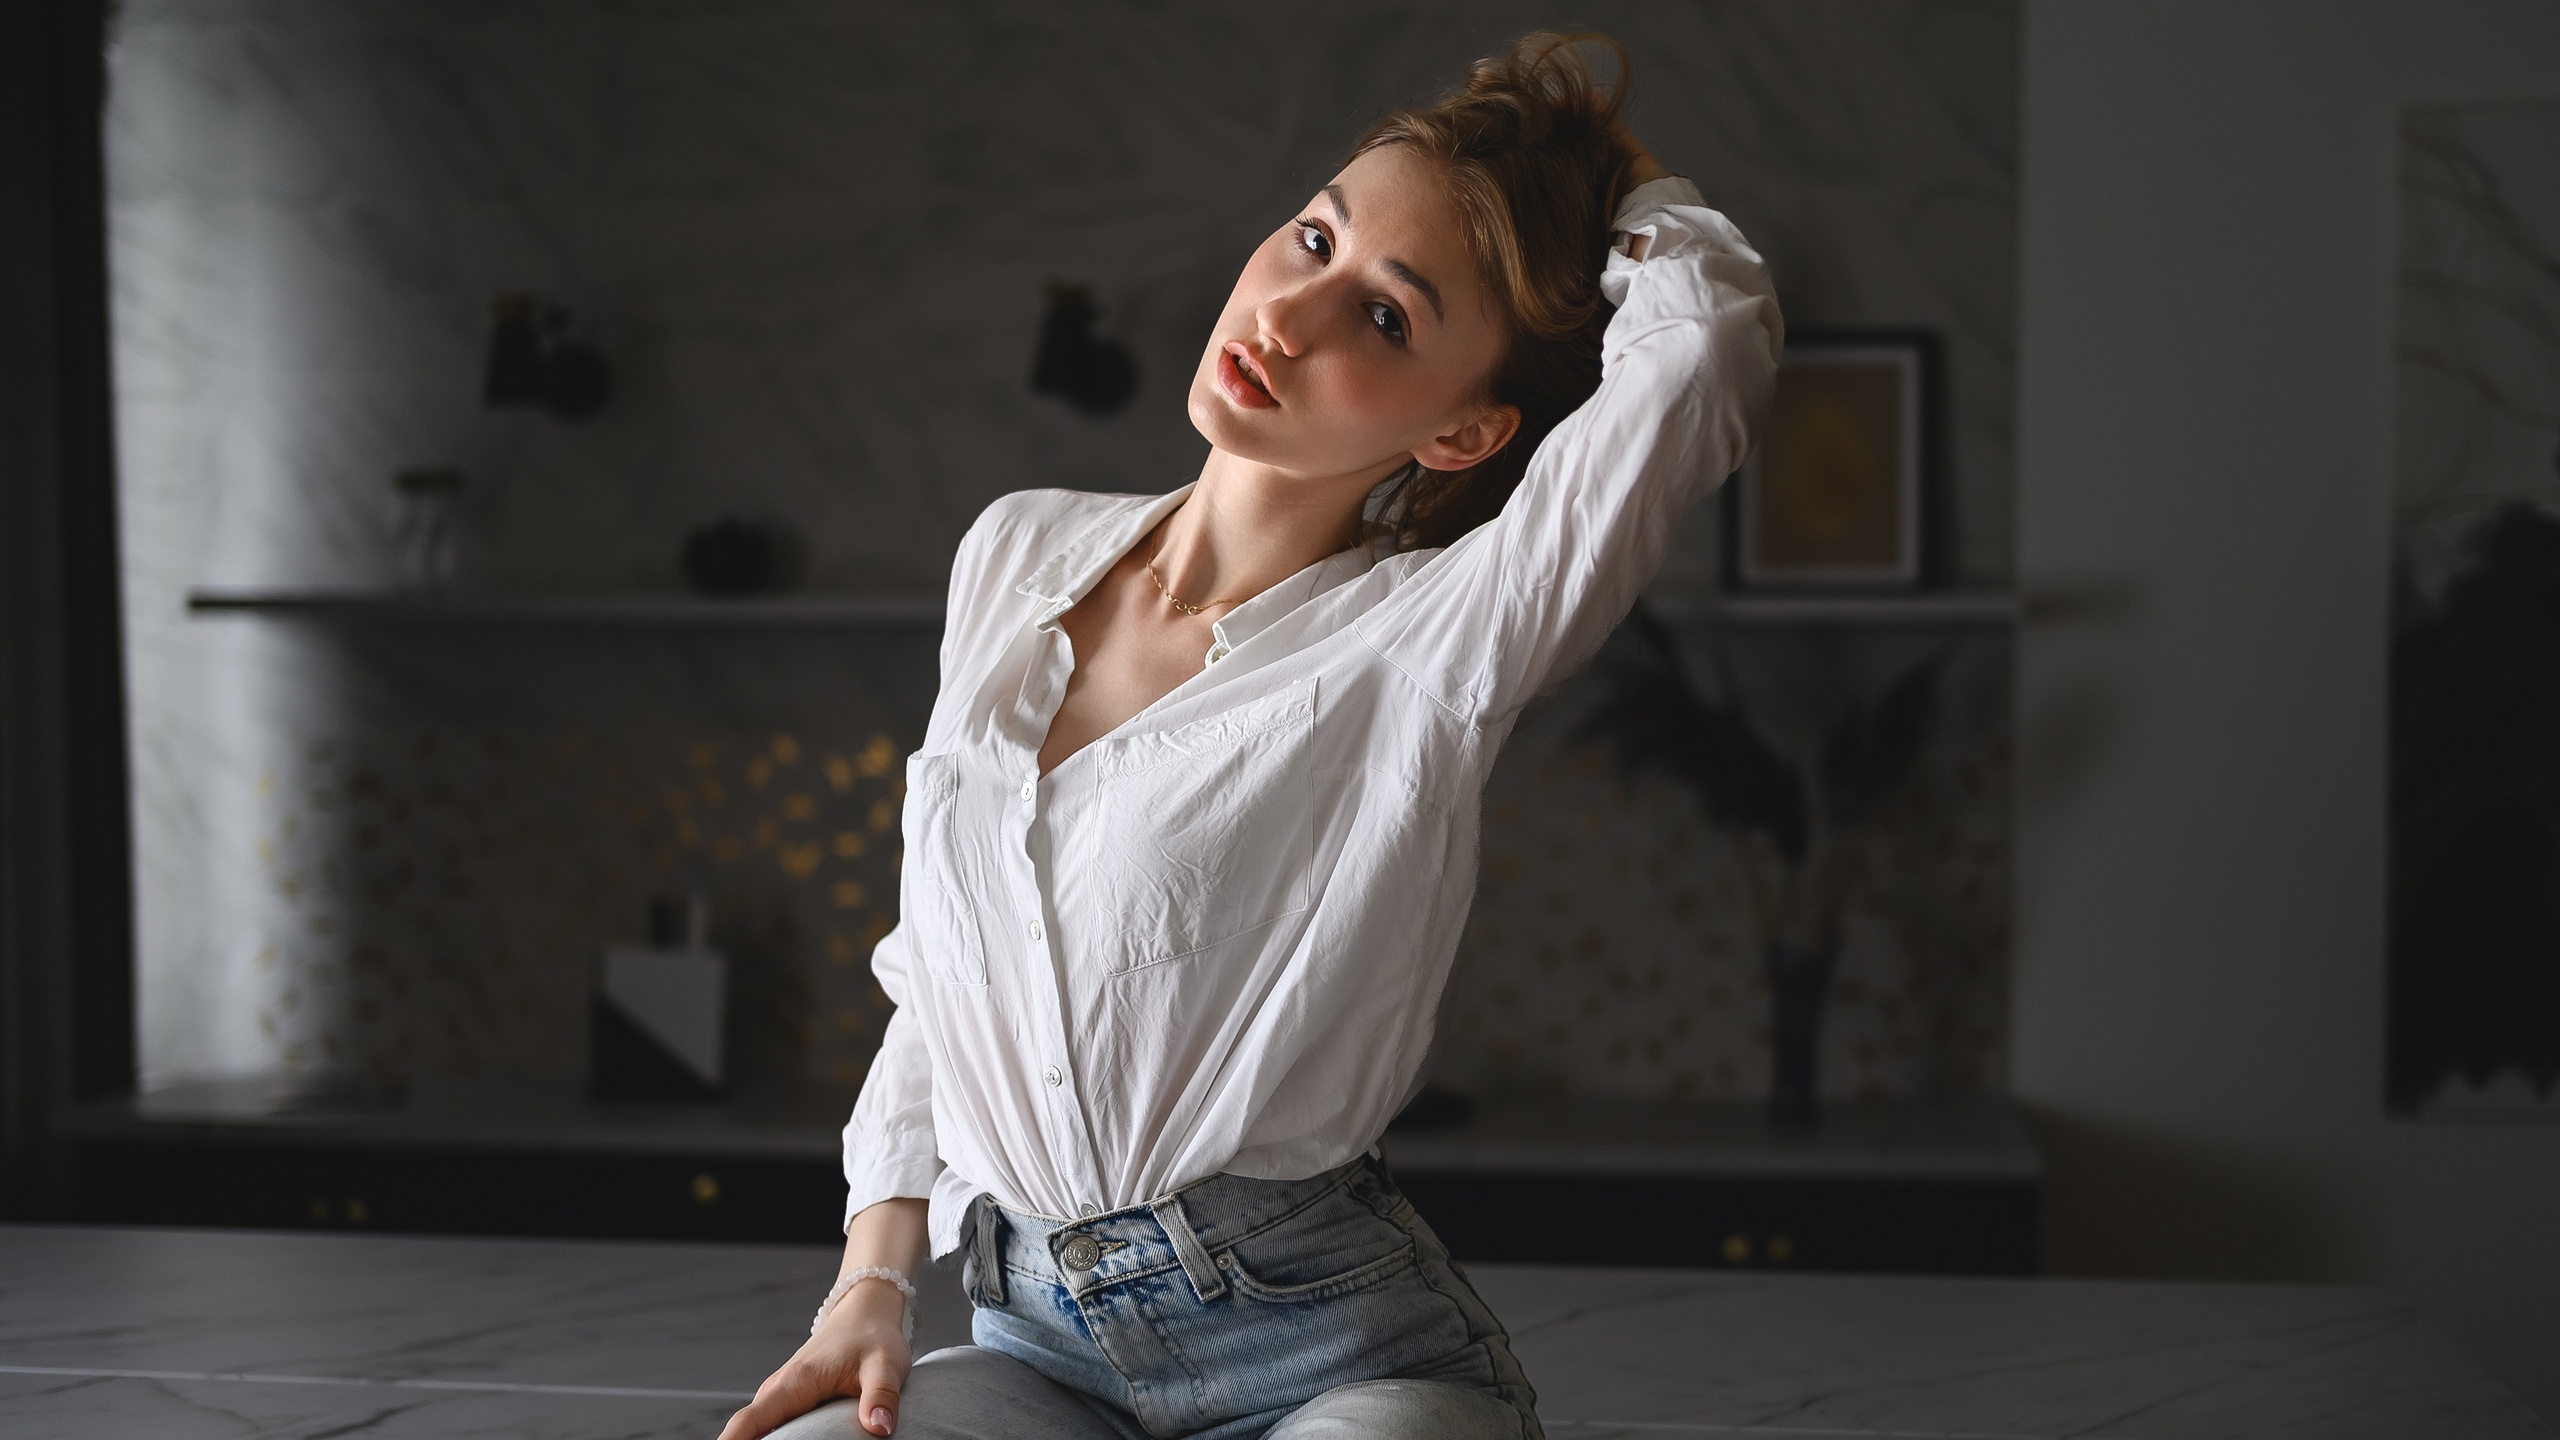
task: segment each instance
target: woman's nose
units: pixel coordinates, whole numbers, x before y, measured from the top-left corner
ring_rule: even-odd
[[[1315,335],[1316,285],[1300,285],[1287,288],[1268,298],[1255,311],[1256,328],[1285,355],[1294,358],[1301,356]]]

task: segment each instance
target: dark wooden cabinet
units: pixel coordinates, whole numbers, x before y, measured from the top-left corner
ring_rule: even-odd
[[[1458,1125],[1389,1133],[1384,1148],[1392,1172],[1458,1258],[1495,1262],[1697,1267],[1759,1267],[1872,1272],[2027,1274],[2037,1270],[2041,1164],[2015,1113],[2000,1103],[1838,1106],[1812,1134],[1775,1136],[1754,1109],[1579,1100],[1487,1107]]]
[[[2023,1275],[2035,1269],[2039,1179],[2033,1151],[2013,1118],[2000,1108],[1843,1110],[1821,1135],[1778,1142],[1740,1111],[1595,1103],[1496,1110],[1449,1130],[1391,1133],[1384,1147],[1391,1171],[1461,1261]],[[829,1244],[840,1238],[844,1195],[830,1125],[703,1109],[652,1116],[554,1103],[509,1112],[407,1113],[327,1118],[262,1116],[248,1106],[118,1104],[86,1110],[67,1138],[78,1218],[103,1223]]]
[[[1423,1174],[1399,1177],[1405,1191],[1461,1261],[1690,1268],[1747,1267],[1857,1272],[2031,1274],[2036,1268],[2038,1190],[2033,1182],[1690,1179],[1593,1175]]]
[[[419,1147],[301,1142],[241,1144],[215,1136],[170,1136],[76,1141],[72,1165],[80,1219],[97,1222],[185,1226],[350,1229],[457,1234],[829,1243],[840,1239],[845,1190],[835,1165],[805,1158]]]
[[[571,1091],[501,1089],[421,1093],[398,1105],[334,1112],[278,1111],[262,1086],[203,1084],[84,1108],[64,1130],[77,1217],[107,1223],[384,1230],[428,1233],[828,1243],[840,1239],[844,1198],[835,1134],[851,1098],[806,1100],[798,1106],[593,1106]]]

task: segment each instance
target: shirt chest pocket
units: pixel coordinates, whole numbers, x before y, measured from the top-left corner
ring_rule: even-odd
[[[901,924],[911,927],[912,949],[934,977],[947,983],[980,986],[988,984],[987,961],[976,909],[962,898],[970,893],[970,851],[962,842],[964,828],[957,813],[960,797],[958,756],[950,754],[919,755],[908,761],[908,793],[904,810],[905,849],[901,870]]]
[[[1087,959],[1113,974],[1189,957],[1309,907],[1316,802],[1312,761],[1316,705],[1314,683],[1307,681],[1191,725],[1113,740],[1098,758],[1094,823],[1072,839],[1077,885],[1095,903],[1082,946]]]

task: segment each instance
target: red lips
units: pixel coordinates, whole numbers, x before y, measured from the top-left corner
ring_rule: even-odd
[[[1243,344],[1230,341],[1223,347],[1216,371],[1218,386],[1231,403],[1246,409],[1275,408],[1278,403],[1268,387],[1268,376]]]

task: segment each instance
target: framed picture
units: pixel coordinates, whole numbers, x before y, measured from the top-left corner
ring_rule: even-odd
[[[1916,590],[1930,579],[1936,497],[1937,342],[1934,335],[1917,331],[1828,331],[1790,336],[1771,409],[1753,454],[1728,486],[1725,532],[1726,582],[1734,589],[1812,591]]]

